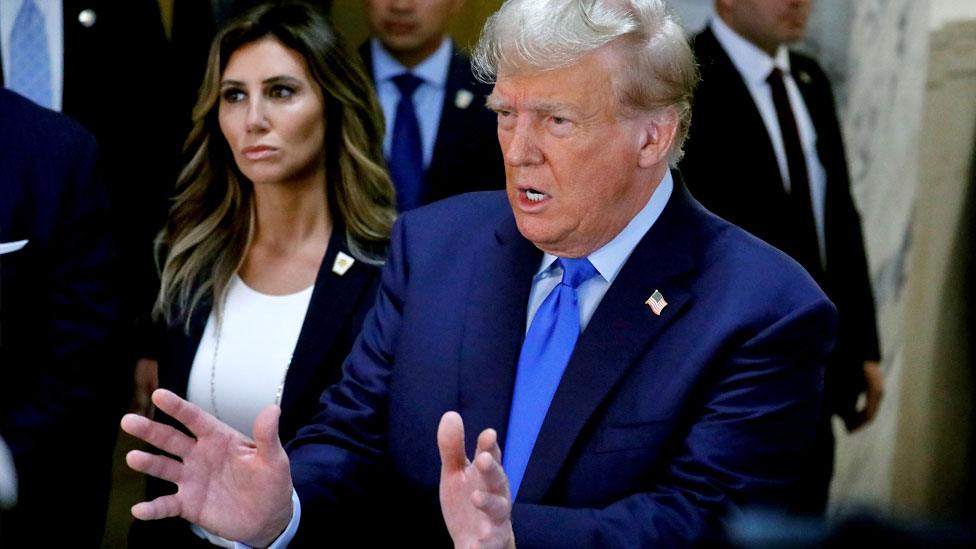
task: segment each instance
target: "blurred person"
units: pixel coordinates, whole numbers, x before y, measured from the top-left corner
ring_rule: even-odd
[[[156,311],[166,329],[158,364],[159,385],[186,397],[242,433],[250,434],[256,413],[271,402],[281,406],[280,432],[286,440],[315,413],[321,391],[340,378],[340,367],[360,329],[365,314],[374,301],[380,263],[385,253],[394,216],[393,190],[382,164],[380,114],[368,80],[354,51],[348,50],[318,13],[302,2],[273,2],[250,10],[228,23],[214,41],[187,148],[191,160],[181,173],[176,201],[159,242],[164,259]],[[201,528],[179,520],[134,524],[130,537],[132,546],[227,543]],[[151,498],[172,491],[172,485],[156,481],[148,485]]]
[[[97,547],[102,536],[108,499],[113,446],[118,430],[113,424],[123,411],[118,393],[118,380],[128,378],[119,357],[118,306],[113,264],[114,248],[107,219],[108,195],[97,167],[96,139],[73,120],[39,106],[9,90],[0,88],[0,249],[0,434],[11,449],[18,487],[16,507],[0,512],[0,547],[56,546]],[[86,450],[65,467],[65,454],[81,447]]]
[[[806,0],[718,0],[708,27],[692,39],[703,80],[696,93],[687,150],[680,169],[694,195],[710,210],[783,250],[803,265],[839,309],[839,337],[825,372],[825,405],[817,449],[809,460],[805,485],[796,492],[796,511],[822,513],[826,507],[833,468],[833,435],[830,416],[839,415],[851,432],[873,420],[884,392],[874,305],[859,215],[851,195],[847,163],[830,83],[815,60],[786,48],[803,36],[812,3]],[[727,171],[732,162],[747,168],[740,174]],[[860,394],[867,398],[862,409],[857,404]]]
[[[485,78],[496,82],[488,103],[496,114],[508,192],[469,193],[401,214],[395,226],[375,305],[343,368],[343,379],[324,393],[319,414],[283,449],[276,433],[278,409],[269,405],[256,418],[251,440],[200,407],[160,389],[154,403],[187,427],[193,437],[134,414],[123,418],[123,428],[176,457],[131,452],[126,459],[134,469],[177,482],[179,493],[133,506],[133,515],[146,520],[181,515],[223,535],[255,546],[297,544],[372,546],[604,547],[685,546],[717,540],[723,519],[750,502],[782,503],[791,492],[818,425],[823,363],[833,341],[836,311],[802,269],[786,255],[704,210],[689,194],[671,167],[680,158],[697,73],[689,45],[663,0],[509,0],[488,22],[474,60]]]
[[[463,12],[463,0],[364,0],[372,38],[360,47],[360,53],[374,82],[387,123],[384,150],[397,192],[398,210],[402,212],[445,197],[471,191],[501,189],[504,185],[503,163],[496,136],[495,117],[483,104],[492,87],[476,80],[471,71],[470,61],[453,43],[446,33],[448,23]]]
[[[181,135],[185,135],[190,116],[186,87],[195,90],[198,84],[175,77],[173,52],[168,45],[157,0],[3,0],[0,4],[0,83],[41,105],[73,117],[96,136],[102,159],[101,167],[110,192],[109,218],[126,276],[116,284],[122,298],[122,315],[134,332],[123,341],[133,362],[146,345],[138,336],[146,331],[136,328],[152,305],[154,272],[152,253],[153,239],[163,223],[176,172]],[[126,403],[131,393],[131,374],[117,381],[117,393],[112,397]]]

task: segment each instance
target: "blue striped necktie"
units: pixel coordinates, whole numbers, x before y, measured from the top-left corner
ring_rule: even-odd
[[[596,275],[597,271],[587,258],[561,258],[556,260],[563,270],[562,280],[549,294],[538,309],[528,330],[520,353],[503,456],[503,467],[509,479],[512,498],[517,495],[530,456],[552,399],[571,356],[580,333],[580,325],[577,289],[582,283]]]
[[[12,27],[10,42],[10,67],[8,88],[47,108],[53,108],[51,81],[51,71],[47,38],[44,17],[34,0],[24,0]]]

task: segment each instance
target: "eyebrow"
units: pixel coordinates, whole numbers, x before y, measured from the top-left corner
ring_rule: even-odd
[[[263,80],[261,85],[267,85],[279,83],[288,83],[298,85],[302,84],[302,80],[292,76],[286,75],[276,75]],[[236,80],[224,80],[220,82],[222,87],[236,86],[241,87],[245,86],[244,82]]]

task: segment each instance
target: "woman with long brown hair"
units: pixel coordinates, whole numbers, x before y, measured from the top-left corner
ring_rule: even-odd
[[[287,1],[261,5],[232,20],[215,38],[186,150],[189,160],[178,181],[178,193],[167,224],[157,242],[162,262],[161,285],[154,311],[167,330],[159,352],[159,385],[176,392],[247,435],[259,410],[272,402],[281,405],[280,434],[285,441],[316,411],[319,393],[340,377],[340,367],[373,301],[379,270],[395,216],[393,189],[384,167],[381,149],[383,131],[379,107],[357,56],[346,48],[316,9],[300,2]],[[133,527],[131,545],[177,543],[227,542],[178,518]],[[172,485],[153,480],[148,488],[150,498],[172,491]]]

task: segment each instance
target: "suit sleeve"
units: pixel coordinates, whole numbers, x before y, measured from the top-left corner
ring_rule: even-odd
[[[731,507],[781,501],[797,473],[798,464],[811,446],[808,434],[815,432],[820,412],[823,367],[835,327],[835,310],[826,300],[819,300],[775,320],[729,353],[727,359],[716,365],[714,377],[704,390],[702,411],[692,421],[685,437],[666,464],[666,471],[649,492],[637,493],[600,508],[566,508],[517,502],[513,507],[513,524],[517,547],[616,547],[687,546],[705,541],[720,542],[723,514]]]

